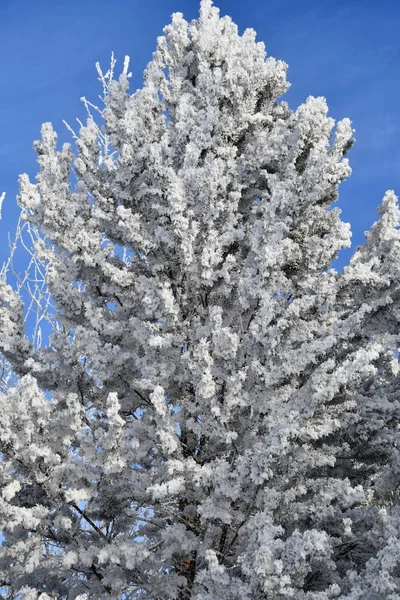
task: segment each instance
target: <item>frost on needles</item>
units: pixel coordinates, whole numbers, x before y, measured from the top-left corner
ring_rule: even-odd
[[[141,90],[129,93],[127,60],[119,79],[98,69],[105,96],[100,116],[86,100],[91,115],[75,136],[75,145],[56,150],[56,134],[47,122],[35,147],[40,168],[35,183],[21,176],[19,202],[25,222],[39,234],[33,248],[35,260],[45,268],[46,284],[54,305],[50,343],[34,345],[25,329],[23,299],[3,278],[1,285],[0,347],[15,380],[0,396],[0,532],[0,595],[10,600],[137,600],[398,600],[400,596],[399,431],[399,369],[395,351],[399,344],[400,284],[399,210],[394,192],[385,193],[378,219],[342,274],[330,267],[341,249],[350,246],[350,230],[335,207],[339,183],[351,174],[345,155],[353,143],[351,121],[328,118],[325,99],[310,97],[294,112],[281,98],[287,89],[286,64],[269,57],[251,29],[241,35],[229,17],[221,18],[210,0],[202,0],[199,19],[189,23],[177,12],[160,37]]]

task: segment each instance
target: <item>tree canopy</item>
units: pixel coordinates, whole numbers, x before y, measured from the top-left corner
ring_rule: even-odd
[[[146,599],[151,600],[373,600],[400,599],[398,342],[400,310],[400,215],[396,196],[389,190],[379,208],[379,218],[342,273],[330,267],[341,249],[350,246],[350,228],[335,207],[339,184],[351,174],[346,155],[354,140],[350,120],[336,122],[328,116],[326,99],[310,97],[294,111],[281,99],[288,87],[285,63],[268,56],[249,28],[241,36],[229,16],[221,18],[210,0],[202,0],[199,18],[189,23],[177,12],[159,39],[140,90],[129,92],[129,60],[116,80],[114,59],[107,74],[98,69],[105,104],[99,109],[86,102],[90,116],[75,136],[75,150],[67,143],[58,151],[52,124],[43,124],[41,140],[35,143],[40,169],[35,182],[21,175],[19,203],[24,221],[38,233],[31,251],[45,270],[46,288],[53,302],[49,343],[33,344],[25,328],[23,297],[3,278],[0,284],[0,349],[18,381],[0,393],[0,575],[1,597],[16,600]]]

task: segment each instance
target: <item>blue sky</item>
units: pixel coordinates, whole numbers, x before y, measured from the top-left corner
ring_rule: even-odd
[[[347,116],[354,122],[357,142],[349,155],[354,174],[341,187],[339,206],[343,209],[343,219],[352,223],[354,245],[362,243],[363,233],[376,218],[376,208],[386,189],[394,189],[400,195],[400,43],[399,38],[400,4],[394,1],[330,0],[221,0],[216,3],[222,14],[229,14],[241,29],[252,26],[265,43],[268,54],[286,61],[289,65],[288,77],[293,86],[285,97],[293,109],[309,95],[326,95],[331,116],[337,119]],[[6,232],[14,229],[18,212],[16,201],[18,175],[26,171],[33,177],[37,171],[32,142],[39,137],[41,122],[52,121],[61,142],[71,139],[62,122],[63,118],[73,126],[76,117],[83,118],[85,113],[79,99],[83,95],[95,102],[100,91],[94,64],[98,59],[106,68],[113,50],[121,67],[125,53],[131,56],[132,90],[140,87],[142,72],[154,49],[156,39],[174,11],[182,11],[187,19],[197,17],[198,0],[57,0],[0,0],[0,34],[1,38],[0,69],[2,80],[0,102],[0,190],[7,193],[1,223],[0,263],[7,255]],[[337,266],[344,264],[350,256],[350,251],[344,251]]]

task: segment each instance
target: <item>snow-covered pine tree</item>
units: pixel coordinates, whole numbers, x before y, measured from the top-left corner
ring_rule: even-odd
[[[145,73],[143,88],[129,95],[127,60],[118,81],[99,70],[105,93],[101,127],[90,117],[77,136],[75,156],[68,144],[56,151],[56,135],[48,122],[36,147],[40,169],[36,184],[22,175],[19,201],[25,219],[43,232],[34,252],[47,267],[48,286],[56,305],[56,326],[48,345],[34,350],[24,330],[23,303],[9,285],[1,285],[0,347],[20,381],[0,397],[0,528],[4,537],[0,553],[0,582],[2,598],[26,600],[71,599],[226,600],[372,600],[400,598],[399,434],[398,363],[393,352],[399,341],[400,278],[399,208],[393,192],[385,194],[377,222],[342,274],[329,267],[341,249],[350,245],[350,230],[333,207],[339,183],[351,173],[345,156],[352,143],[352,126],[347,118],[333,126],[324,98],[310,98],[294,112],[280,98],[288,88],[285,63],[268,58],[251,29],[240,36],[230,17],[221,18],[210,0],[202,0],[199,19],[189,23],[175,13]]]

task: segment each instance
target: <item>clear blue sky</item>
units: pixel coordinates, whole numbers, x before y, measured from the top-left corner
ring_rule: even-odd
[[[386,189],[394,189],[400,195],[400,3],[395,1],[333,0],[222,0],[215,2],[223,14],[229,14],[241,29],[252,26],[265,43],[268,54],[286,61],[289,65],[288,77],[293,86],[286,96],[293,109],[309,95],[326,95],[331,115],[336,119],[348,116],[355,124],[357,141],[350,154],[353,175],[341,188],[339,205],[343,210],[343,218],[352,224],[354,246],[362,241],[364,232],[376,218],[376,207]],[[1,73],[0,120],[1,143],[0,190],[7,193],[1,223],[0,263],[7,255],[5,232],[14,229],[18,211],[15,201],[18,175],[23,172],[35,176],[36,166],[32,142],[39,137],[41,122],[52,121],[61,142],[70,139],[62,123],[63,118],[73,125],[76,117],[83,118],[85,113],[79,99],[83,95],[94,102],[100,92],[94,65],[97,60],[107,68],[112,49],[121,67],[125,53],[131,56],[132,90],[140,87],[142,72],[155,47],[156,38],[169,21],[172,12],[181,11],[188,20],[198,15],[198,0],[0,0]],[[349,252],[345,250],[338,266],[348,260]]]

